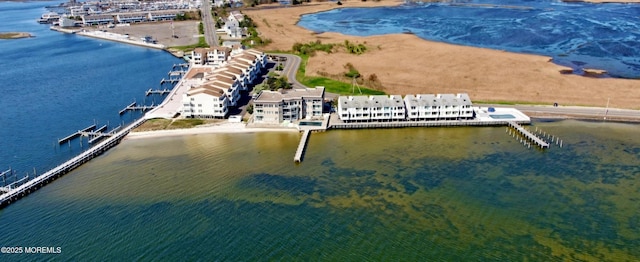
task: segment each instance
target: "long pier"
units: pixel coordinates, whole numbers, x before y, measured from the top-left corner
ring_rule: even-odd
[[[304,130],[303,133],[302,137],[300,141],[294,157],[294,162],[299,163],[302,161],[303,156],[311,131],[312,130]]]
[[[79,136],[84,132],[87,132],[94,129],[97,126],[94,124],[90,126],[88,126],[88,127],[78,131],[68,136],[58,140],[59,144],[62,144]]]
[[[87,162],[93,158],[98,156],[119,143],[133,128],[137,127],[146,121],[145,118],[141,118],[101,142],[95,146],[90,148],[79,155],[48,171],[30,180],[15,188],[9,187],[7,192],[3,192],[0,196],[0,208],[4,207],[31,193],[67,173]]]
[[[531,141],[538,146],[543,149],[545,148],[549,148],[549,143],[548,143],[527,130],[518,124],[519,123],[509,121],[508,123],[509,127],[511,127],[523,136]]]

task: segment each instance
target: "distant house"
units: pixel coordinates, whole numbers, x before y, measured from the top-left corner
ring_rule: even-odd
[[[166,11],[155,11],[149,12],[148,19],[150,21],[164,21],[175,20],[178,14],[182,14],[185,12],[181,10],[168,10]]]
[[[229,56],[231,52],[231,48],[225,47],[211,47],[207,48],[198,48],[194,49],[191,53],[191,58],[190,62],[192,65],[205,66],[211,66],[216,68],[220,67],[226,63]]]
[[[82,24],[86,26],[101,25],[105,25],[116,22],[113,16],[114,15],[83,15],[82,18]]]
[[[137,23],[144,22],[148,20],[148,13],[140,12],[136,13],[119,13],[116,15],[116,19],[118,23]]]
[[[324,87],[315,87],[317,88],[294,89],[275,91],[264,90],[260,92],[253,102],[254,106],[253,119],[255,123],[278,124],[284,121],[294,121],[307,118],[308,119],[315,117],[321,117],[325,90]]]
[[[245,35],[245,31],[244,29],[240,27],[240,22],[244,21],[244,15],[238,11],[232,11],[226,19],[222,29],[228,37],[233,38],[240,38],[244,36]]]

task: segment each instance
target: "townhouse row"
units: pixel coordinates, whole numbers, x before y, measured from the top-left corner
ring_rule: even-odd
[[[230,55],[220,66],[204,65],[195,65],[190,68],[189,72],[184,78],[182,82],[190,88],[183,94],[182,101],[182,106],[180,110],[181,115],[186,118],[226,118],[229,113],[229,108],[237,106],[241,96],[240,91],[248,91],[249,85],[254,83],[260,77],[261,73],[266,66],[268,62],[267,56],[262,52],[254,49],[238,51],[234,55]],[[226,54],[231,54],[230,47],[229,50],[221,50]],[[222,48],[216,47],[211,49],[219,50]]]
[[[443,120],[473,119],[475,117],[472,107],[472,102],[467,94],[463,93],[461,94],[429,94],[407,95],[403,98],[399,95],[345,96],[339,96],[338,101],[337,112],[340,119],[346,122],[387,121],[420,121]]]
[[[166,10],[162,11],[154,11],[142,12],[128,13],[106,14],[98,14],[82,15],[82,25],[88,26],[114,24],[118,23],[122,24],[131,23],[150,22],[155,21],[163,21],[174,20],[178,14],[184,14],[186,10]]]

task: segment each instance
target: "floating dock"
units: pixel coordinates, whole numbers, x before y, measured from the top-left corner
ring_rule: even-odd
[[[534,134],[530,132],[523,127],[518,124],[518,123],[509,121],[511,122],[508,122],[508,125],[521,135],[543,149],[545,148],[549,148],[549,143],[538,137]]]
[[[128,109],[129,108],[134,107],[136,104],[136,102],[132,102],[132,103],[123,109],[119,111],[120,116],[121,115],[125,113]]]
[[[152,94],[158,94],[163,95],[171,92],[171,90],[169,89],[156,90],[150,89],[145,92],[146,96],[148,96]]]
[[[155,105],[145,106],[136,106],[136,102],[133,102],[133,103],[129,105],[123,109],[119,111],[120,116],[121,115],[125,113],[127,111],[139,110],[143,111],[147,111],[155,108],[156,107]]]
[[[165,83],[169,83],[173,84],[179,82],[180,79],[167,79],[163,78],[160,82],[160,86],[161,85]]]
[[[311,132],[311,130],[304,130],[303,133],[302,137],[299,144],[294,157],[294,161],[295,163],[299,163],[302,162],[303,155]]]

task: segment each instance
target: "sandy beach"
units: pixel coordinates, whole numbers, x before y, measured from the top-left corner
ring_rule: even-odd
[[[383,86],[383,91],[389,94],[448,93],[467,92],[474,101],[550,104],[605,107],[608,99],[610,108],[640,109],[640,80],[608,78],[596,78],[570,74],[562,74],[561,71],[569,69],[552,63],[549,57],[512,53],[496,50],[447,44],[423,40],[414,35],[398,34],[364,37],[349,36],[336,33],[315,33],[295,25],[301,15],[346,7],[368,7],[401,5],[400,1],[384,1],[377,2],[347,1],[341,7],[332,2],[314,2],[295,7],[252,10],[244,10],[258,25],[261,36],[273,40],[271,44],[262,49],[267,50],[290,50],[295,42],[305,43],[319,40],[325,43],[342,43],[346,40],[357,43],[366,43],[368,49],[366,53],[358,56],[341,52],[329,54],[319,52],[309,60],[306,71],[307,75],[340,74],[344,72],[344,64],[351,63],[366,78],[375,73]]]
[[[233,123],[223,122],[225,123],[220,123],[200,126],[191,128],[147,131],[131,132],[125,137],[125,140],[134,139],[141,139],[176,136],[193,135],[219,133],[246,133],[269,132],[299,132],[299,130],[295,128],[258,128],[260,127],[252,128],[248,127],[243,123]]]

